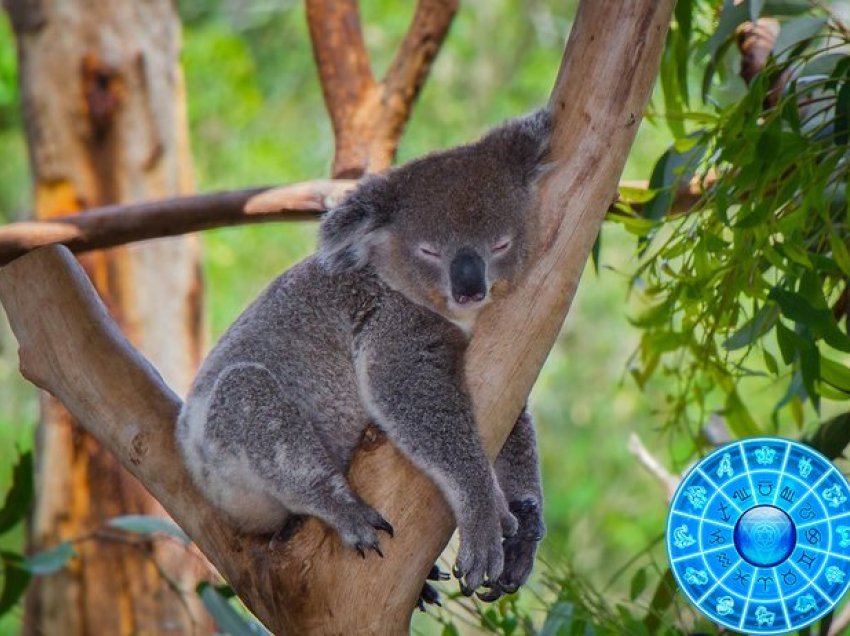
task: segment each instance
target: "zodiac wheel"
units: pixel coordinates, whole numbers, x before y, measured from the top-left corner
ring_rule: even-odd
[[[720,447],[697,463],[683,479],[672,500],[666,531],[668,556],[675,579],[687,598],[711,620],[736,631],[761,634],[775,634],[800,629],[830,612],[848,589],[850,578],[850,484],[828,459],[804,444],[778,438],[749,438]]]

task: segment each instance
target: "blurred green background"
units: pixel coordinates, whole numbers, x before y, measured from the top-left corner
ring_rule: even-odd
[[[556,569],[566,562],[601,589],[629,559],[661,536],[666,509],[663,490],[633,459],[626,448],[630,432],[637,432],[665,464],[670,462],[650,393],[640,391],[630,378],[627,366],[639,335],[627,322],[634,309],[627,294],[628,271],[635,252],[634,239],[616,225],[603,228],[599,273],[587,270],[566,324],[530,398],[540,431],[548,534],[542,545],[541,560]],[[199,191],[282,183],[328,175],[333,144],[312,58],[302,1],[184,0],[178,3],[185,27],[183,61],[187,79],[193,152]],[[399,153],[400,162],[431,150],[474,139],[492,125],[545,103],[557,71],[575,3],[546,0],[464,0],[407,128]],[[203,234],[207,316],[211,343],[271,279],[313,250],[316,225],[310,222],[220,229]],[[0,221],[25,218],[29,208],[27,161],[16,94],[14,44],[6,16],[0,16]],[[17,374],[16,346],[5,323],[0,323],[0,493],[7,489],[16,449],[29,449],[37,413],[36,394]],[[411,17],[413,1],[362,0],[362,19],[375,74],[382,75]],[[648,179],[654,161],[671,141],[668,130],[643,122],[623,178]],[[614,598],[626,597],[630,577],[618,577],[609,591]],[[20,549],[21,531],[0,546]],[[532,592],[522,598],[530,608],[541,600]]]

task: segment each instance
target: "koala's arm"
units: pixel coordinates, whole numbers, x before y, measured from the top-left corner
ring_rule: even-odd
[[[527,580],[532,569],[538,544],[545,532],[542,515],[542,492],[535,429],[528,409],[524,408],[495,462],[495,469],[499,483],[508,503],[510,510],[517,519],[519,526],[515,535],[504,540],[504,554],[505,562],[503,572],[496,586],[482,598],[489,601],[495,600],[504,592],[512,593]]]
[[[380,328],[363,331],[355,358],[359,385],[368,411],[400,451],[431,478],[444,494],[455,516],[460,532],[460,547],[455,572],[463,581],[462,590],[469,595],[487,579],[497,580],[501,573],[503,561],[502,536],[516,532],[516,521],[508,510],[478,436],[471,401],[463,387],[462,346],[455,347],[429,325],[412,324],[397,315],[381,321]]]

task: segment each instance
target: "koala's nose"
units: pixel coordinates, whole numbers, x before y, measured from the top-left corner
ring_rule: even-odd
[[[473,248],[464,247],[459,250],[450,265],[450,278],[452,295],[457,304],[464,304],[481,301],[486,297],[485,263]]]

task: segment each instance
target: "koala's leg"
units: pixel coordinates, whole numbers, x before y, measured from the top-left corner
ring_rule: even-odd
[[[243,465],[253,473],[242,483],[261,485],[264,491],[290,513],[316,516],[337,531],[343,543],[365,555],[366,548],[380,552],[376,529],[392,534],[392,527],[382,516],[364,502],[352,491],[337,464],[330,457],[315,430],[314,424],[287,399],[278,381],[264,366],[257,364],[239,364],[226,368],[217,381],[210,399],[207,417],[207,435],[217,443],[220,454],[247,458]]]
[[[527,580],[532,569],[538,544],[545,532],[542,516],[542,493],[535,430],[528,409],[524,408],[495,462],[495,469],[499,483],[507,499],[509,508],[518,520],[519,525],[517,533],[503,541],[505,565],[497,584],[486,594],[481,596],[483,600],[491,601],[497,599],[504,593],[513,593]]]
[[[463,592],[469,595],[488,578],[492,581],[498,580],[503,564],[502,538],[516,532],[517,522],[504,503],[479,438],[470,400],[462,387],[462,361],[459,355],[436,344],[433,336],[423,331],[408,330],[401,334],[386,334],[361,347],[356,359],[359,385],[366,409],[402,453],[429,476],[442,491],[453,511],[460,531],[460,548],[455,570]]]

